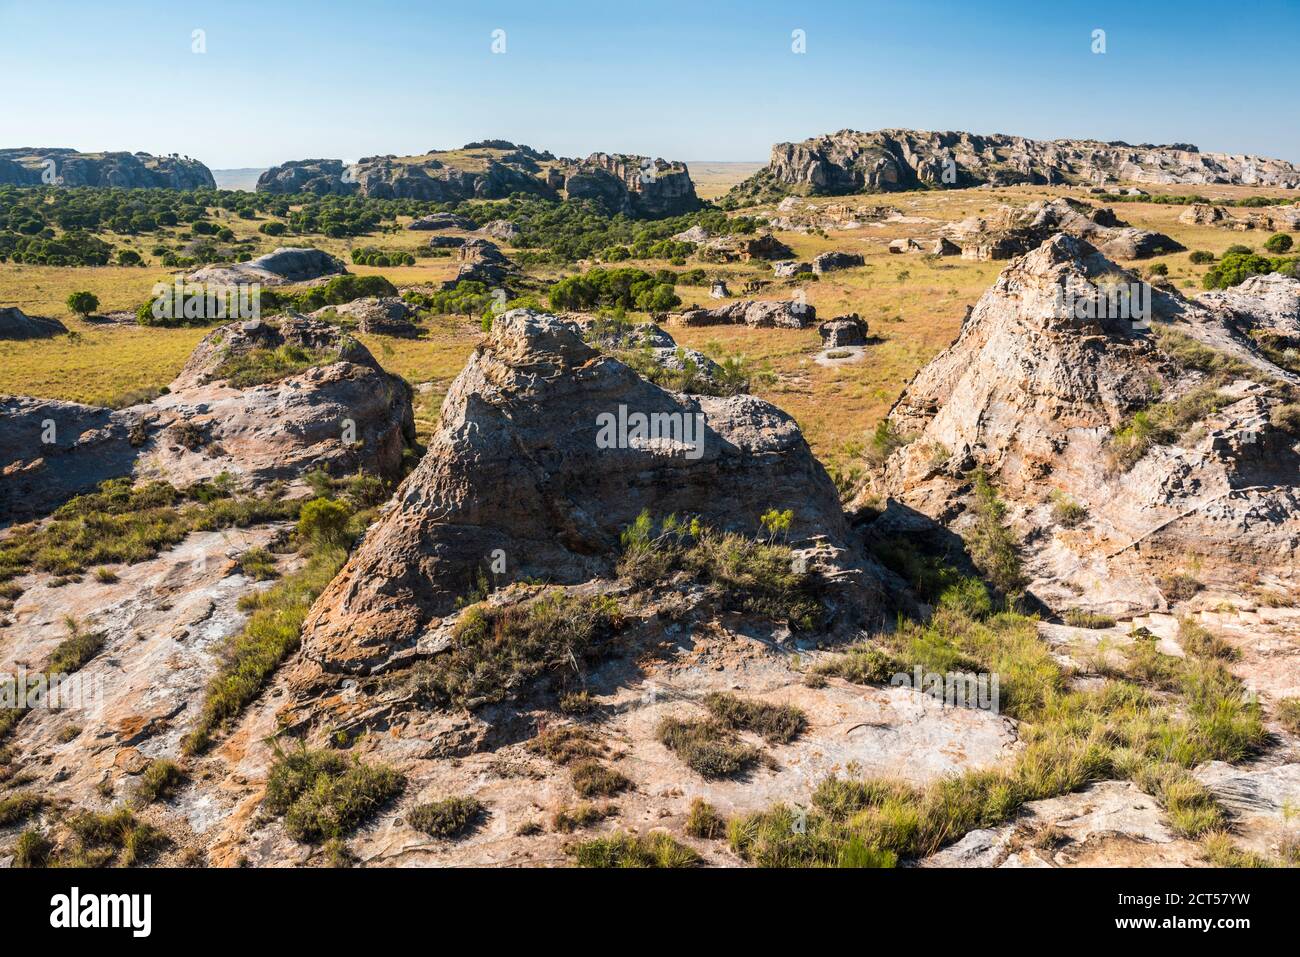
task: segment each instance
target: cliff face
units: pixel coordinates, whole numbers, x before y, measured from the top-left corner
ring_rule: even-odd
[[[778,143],[773,147],[769,165],[733,191],[740,196],[762,198],[783,193],[836,194],[901,190],[946,185],[954,186],[1069,183],[1230,184],[1300,188],[1300,167],[1285,161],[1237,154],[1203,153],[1189,144],[1155,146],[1068,139],[1043,141],[1002,134],[981,135],[964,132],[936,132],[889,129],[870,132],[844,130],[796,143]]]
[[[0,185],[38,186],[45,185],[135,188],[162,188],[184,190],[217,187],[211,171],[200,161],[176,156],[157,156],[140,152],[83,153],[65,148],[24,148],[0,150]]]
[[[436,151],[416,157],[380,156],[364,158],[347,168],[340,160],[295,160],[265,171],[256,183],[258,192],[360,195],[376,198],[456,202],[475,198],[492,199],[522,193],[552,198],[583,198],[597,201],[612,213],[652,217],[682,214],[700,205],[686,164],[627,154],[595,153],[585,159],[567,159],[501,141],[489,141],[489,145],[472,144],[460,150]]]

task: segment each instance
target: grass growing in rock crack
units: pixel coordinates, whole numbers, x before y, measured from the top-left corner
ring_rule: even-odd
[[[703,862],[699,854],[662,832],[654,832],[645,836],[620,832],[572,844],[566,850],[578,866],[596,868],[678,868],[699,866]]]
[[[1178,642],[1187,654],[1203,658],[1213,658],[1225,661],[1234,661],[1240,659],[1240,652],[1224,639],[1214,634],[1190,618],[1182,618],[1179,623]]]
[[[332,350],[311,350],[289,342],[275,349],[257,348],[227,355],[211,375],[213,379],[226,379],[232,387],[239,389],[277,381],[319,365],[325,365],[337,361],[339,353]]]
[[[1240,761],[1258,752],[1268,739],[1258,705],[1243,698],[1241,683],[1215,658],[1161,656],[1152,640],[1141,641],[1140,663],[1129,662],[1125,676],[1087,689],[1070,689],[1064,672],[1039,639],[1032,619],[1013,613],[992,614],[980,622],[942,605],[927,624],[903,623],[895,634],[880,637],[874,646],[939,672],[962,660],[981,670],[1000,674],[1007,712],[1018,719],[1022,748],[1006,768],[965,772],[921,787],[886,779],[828,778],[819,785],[800,831],[793,826],[799,811],[783,805],[733,818],[727,828],[733,849],[750,863],[767,866],[870,866],[926,857],[975,828],[1001,825],[1028,802],[1068,793],[1104,779],[1134,780],[1158,798],[1176,831],[1190,835],[1208,835],[1222,824],[1222,810],[1187,771],[1208,760]],[[859,648],[845,658],[866,654]]]
[[[602,805],[598,805],[584,802],[572,808],[563,808],[557,811],[552,819],[553,830],[564,833],[570,833],[578,829],[590,827],[618,813],[617,805],[607,803]]]
[[[69,616],[64,621],[69,635],[54,648],[45,670],[52,675],[63,675],[75,673],[93,658],[104,647],[105,639],[101,633],[86,634],[82,631],[78,622]]]
[[[787,705],[775,705],[745,700],[728,693],[709,693],[704,699],[703,704],[713,717],[730,729],[755,732],[772,744],[787,743],[798,737],[807,726],[806,714],[799,708]]]
[[[52,845],[48,838],[41,832],[33,829],[27,829],[19,837],[14,848],[13,867],[26,869],[44,867],[51,857]]]
[[[407,816],[408,823],[414,828],[432,836],[442,838],[453,838],[463,835],[476,826],[486,812],[486,806],[476,798],[459,796],[416,806]]]
[[[712,805],[700,798],[695,798],[691,803],[687,819],[684,826],[685,833],[690,836],[703,839],[715,840],[723,838],[726,834],[727,822]]]
[[[565,765],[578,759],[600,757],[606,749],[597,740],[589,729],[580,725],[559,725],[548,728],[525,745],[530,752],[545,757],[558,764]]]
[[[58,863],[76,867],[99,867],[112,865],[129,867],[144,863],[166,844],[167,837],[151,825],[138,821],[128,808],[123,807],[107,812],[82,811],[67,819],[66,823],[75,839],[71,846],[58,855]]]
[[[175,762],[165,759],[156,759],[151,761],[139,778],[135,790],[135,797],[142,805],[172,798],[186,782],[186,775]]]
[[[972,509],[976,521],[966,538],[971,559],[988,580],[1005,595],[1011,596],[1021,591],[1027,583],[1023,570],[1019,552],[1019,543],[1004,521],[1007,508],[986,473],[980,469],[974,473]]]
[[[27,792],[16,792],[0,800],[0,827],[7,827],[35,814],[44,807],[45,801],[38,795]]]
[[[1156,403],[1134,414],[1127,424],[1111,436],[1108,450],[1112,469],[1118,472],[1127,472],[1155,446],[1173,444],[1180,440],[1196,422],[1229,404],[1232,400],[1213,386],[1203,384],[1178,399]]]
[[[160,480],[136,485],[128,478],[108,480],[97,491],[73,498],[55,511],[48,522],[15,526],[0,543],[0,583],[29,572],[42,572],[63,578],[79,575],[89,567],[136,563],[154,558],[159,552],[182,541],[191,531],[238,527],[296,516],[300,504],[271,497],[262,498],[236,495],[228,478],[219,478],[180,490]]]
[[[575,792],[582,798],[611,797],[631,787],[632,783],[625,775],[594,760],[588,759],[574,764],[570,769],[571,779]]]
[[[507,699],[538,677],[581,667],[583,661],[596,659],[607,651],[609,640],[623,624],[617,602],[610,596],[574,597],[554,590],[530,602],[504,606],[472,605],[463,612],[452,631],[451,647],[431,660],[416,664],[402,676],[409,688],[437,705],[470,708]]]
[[[390,767],[366,765],[358,759],[332,751],[301,748],[286,753],[277,746],[275,761],[268,776],[264,804],[268,811],[283,818],[287,832],[295,840],[306,843],[318,843],[333,838],[342,838],[368,819],[402,790],[405,784],[404,776]]]
[[[686,571],[709,586],[711,592],[730,610],[762,616],[776,621],[785,621],[802,630],[812,630],[823,620],[822,581],[815,573],[795,571],[792,550],[770,537],[766,540],[713,530],[696,520],[682,521],[670,514],[657,525],[647,509],[621,535],[623,551],[618,567],[619,574],[642,586],[658,582],[677,571]]]
[[[1070,608],[1065,615],[1065,623],[1073,627],[1095,630],[1102,630],[1112,628],[1116,623],[1116,619],[1111,616],[1078,608]]]
[[[1292,697],[1280,699],[1275,706],[1275,716],[1279,723],[1288,731],[1294,734],[1300,734],[1300,698]]]
[[[333,578],[346,559],[346,553],[341,547],[327,546],[316,550],[302,569],[282,579],[269,589],[244,596],[239,605],[252,613],[242,630],[228,640],[223,652],[223,662],[206,689],[201,712],[195,726],[182,742],[185,754],[200,754],[209,747],[213,735],[229,725],[260,692],[281,662],[299,647],[303,622],[312,604]]]
[[[759,749],[745,743],[723,723],[712,718],[688,719],[666,718],[658,725],[656,737],[693,771],[708,779],[733,777],[745,774],[757,765],[764,757]]]

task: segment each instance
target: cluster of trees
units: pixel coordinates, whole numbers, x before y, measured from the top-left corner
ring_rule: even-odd
[[[361,298],[397,296],[398,292],[395,286],[382,276],[360,276],[352,274],[345,274],[333,278],[323,284],[295,294],[271,290],[261,290],[261,306],[264,311],[271,312],[292,308],[302,312],[310,312],[333,305],[341,305]]]
[[[114,246],[79,229],[56,237],[52,230],[45,229],[36,235],[22,235],[9,232],[0,232],[0,262],[7,262],[54,266],[100,266],[109,264]]]
[[[414,265],[416,260],[413,254],[401,251],[391,250],[384,250],[373,247],[358,247],[351,250],[351,260],[354,265],[363,265],[379,267]]]
[[[554,284],[547,295],[552,308],[568,310],[586,310],[599,307],[650,312],[665,311],[680,305],[681,300],[675,291],[676,274],[669,270],[661,270],[654,274],[635,268],[602,269],[594,268],[583,274],[567,277]]]
[[[1248,246],[1234,245],[1227,250],[1218,262],[1206,274],[1202,282],[1204,289],[1221,289],[1236,286],[1252,276],[1274,273],[1300,278],[1300,259],[1294,258],[1264,256],[1254,253]]]

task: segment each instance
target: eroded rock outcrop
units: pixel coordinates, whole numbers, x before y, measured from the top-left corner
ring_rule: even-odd
[[[1087,241],[1109,258],[1138,259],[1184,250],[1183,246],[1164,234],[1133,227],[1117,218],[1112,210],[1067,199],[1055,199],[1032,203],[1024,207],[1004,206],[991,215],[973,217],[945,229],[946,237],[960,246],[962,258],[978,260],[1008,259],[1028,252],[1056,233],[1064,233]]]
[[[676,321],[685,326],[699,326],[733,324],[742,324],[757,328],[807,328],[816,321],[816,308],[798,299],[792,300],[740,300],[710,309],[694,308],[685,310],[676,316]]]
[[[415,438],[409,388],[400,377],[386,373],[365,347],[330,324],[291,314],[276,319],[224,325],[205,336],[167,392],[153,401],[120,410],[22,397],[0,399],[0,514],[9,519],[43,514],[73,495],[88,491],[106,479],[130,475],[182,485],[228,472],[243,484],[296,477],[319,467],[340,475],[363,468],[393,478],[400,472],[403,452]]]
[[[341,260],[319,249],[282,247],[244,263],[208,265],[197,270],[186,277],[190,282],[218,285],[232,285],[257,283],[264,286],[275,286],[306,282],[347,272]]]
[[[1293,398],[1300,377],[1271,363],[1250,333],[1272,321],[1267,296],[1245,293],[1200,304],[1164,290],[1146,288],[1084,241],[1060,234],[1010,265],[967,317],[957,341],[917,374],[889,415],[897,432],[909,442],[886,462],[884,490],[900,504],[946,522],[961,515],[970,469],[983,468],[1014,503],[1040,597],[1065,605],[1074,604],[1078,585],[1091,585],[1092,601],[1122,612],[1149,605],[1151,573],[1173,556],[1198,555],[1210,563],[1248,562],[1257,567],[1292,567],[1300,544],[1300,438],[1274,413]],[[1088,516],[1068,529],[1054,527],[1053,505],[1064,497]],[[1122,290],[1149,297],[1149,312],[1136,316],[1115,308]],[[1138,411],[1148,425],[1131,429]]]
[[[66,326],[56,319],[27,315],[15,307],[0,308],[0,340],[20,340],[44,338],[68,333]]]
[[[1122,181],[1157,184],[1229,184],[1300,188],[1300,167],[1286,161],[1236,154],[1204,153],[1187,144],[1159,146],[1068,139],[1043,141],[1008,135],[887,129],[869,132],[844,130],[795,143],[774,144],[768,165],[729,194],[740,199],[767,199],[788,193],[828,195],[950,186],[1116,182]]]
[[[513,309],[495,321],[490,335],[452,385],[424,460],[399,489],[390,509],[314,607],[304,630],[304,658],[317,676],[375,673],[413,655],[424,633],[451,611],[477,572],[503,557],[510,577],[572,584],[611,575],[620,550],[619,535],[645,509],[655,516],[692,515],[714,527],[754,534],[766,508],[795,510],[792,544],[821,542],[832,564],[852,563],[848,532],[833,485],[789,415],[751,396],[697,397],[663,390],[585,342],[574,324],[553,316]],[[654,436],[636,424],[641,414],[656,423]]]
[[[140,152],[82,153],[72,148],[24,148],[0,149],[0,185],[37,186],[45,185],[132,188],[159,188],[180,190],[215,189],[216,185],[211,171],[199,161],[178,155],[158,156]]]

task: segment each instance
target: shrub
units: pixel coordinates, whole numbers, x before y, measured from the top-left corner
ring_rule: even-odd
[[[656,734],[658,740],[672,751],[690,768],[706,778],[734,777],[749,772],[763,757],[758,749],[743,743],[723,723],[710,719],[684,719],[666,718],[659,725]]]
[[[873,645],[864,644],[851,647],[843,653],[815,667],[815,674],[837,676],[858,684],[886,684],[895,673],[905,670],[903,664],[887,651]]]
[[[545,757],[558,764],[566,765],[575,760],[600,756],[606,749],[596,741],[589,729],[579,725],[559,725],[548,728],[529,742],[525,747],[531,752]]]
[[[276,748],[276,759],[267,778],[265,805],[270,812],[283,817],[287,831],[293,839],[306,843],[319,843],[330,838],[342,838],[373,815],[381,806],[399,793],[405,785],[405,777],[389,767],[368,765],[335,752],[304,748],[288,753]]]
[[[1212,264],[1215,260],[1214,255],[1208,251],[1200,250],[1190,251],[1189,258],[1190,263],[1197,265],[1201,265]]]
[[[51,855],[52,845],[43,833],[29,828],[21,834],[15,846],[12,866],[16,868],[40,868],[46,865]]]
[[[580,598],[553,591],[529,603],[495,607],[475,605],[463,611],[452,632],[450,647],[433,659],[412,667],[403,679],[412,690],[439,705],[472,708],[485,703],[506,700],[542,674],[561,672],[604,654],[607,640],[620,628],[623,620],[616,601],[608,596]]]
[[[75,867],[100,867],[115,861],[119,866],[128,867],[145,862],[168,841],[163,834],[147,823],[139,822],[128,808],[123,807],[104,813],[84,811],[74,815],[66,821],[76,840],[76,845],[71,849],[66,863]]]
[[[351,516],[351,510],[341,502],[327,498],[316,498],[309,501],[302,507],[295,531],[302,540],[327,549],[344,547],[348,542],[348,523]]]
[[[571,767],[571,778],[576,793],[582,798],[603,797],[611,797],[631,787],[632,782],[623,774],[596,761],[588,759],[579,761]]]
[[[1278,721],[1285,729],[1294,734],[1300,734],[1300,698],[1292,697],[1280,699],[1275,706],[1275,716]]]
[[[239,556],[238,563],[241,573],[256,581],[264,581],[279,577],[275,558],[269,551],[260,547],[255,547],[247,550]]]
[[[692,802],[684,829],[686,834],[695,838],[714,840],[723,838],[726,833],[726,822],[713,806],[697,796]]]
[[[968,539],[971,557],[975,564],[994,586],[1006,594],[1018,593],[1027,583],[1021,565],[1018,542],[1004,522],[1006,507],[985,473],[981,470],[976,472],[974,479],[974,498],[971,506],[976,519]]]
[[[582,803],[573,808],[562,808],[553,816],[552,825],[555,832],[570,833],[578,829],[590,827],[618,813],[618,807],[612,804],[596,805],[588,803]]]
[[[43,798],[35,794],[27,792],[16,792],[0,799],[0,828],[6,827],[23,820],[39,811],[46,804]]]
[[[1289,235],[1285,233],[1276,233],[1267,240],[1264,244],[1264,248],[1270,252],[1277,254],[1282,254],[1290,251],[1293,245],[1293,238]]]
[[[79,670],[104,647],[105,641],[102,634],[84,634],[75,620],[70,617],[64,620],[70,636],[58,644],[52,652],[45,670],[52,675],[71,674]]]
[[[186,776],[179,766],[170,760],[156,759],[150,762],[140,777],[136,787],[136,796],[139,801],[146,804],[173,797],[185,782]]]
[[[93,293],[86,291],[72,292],[67,298],[66,304],[70,311],[84,318],[99,308],[99,300]]]
[[[1279,405],[1274,407],[1270,415],[1271,424],[1280,429],[1293,435],[1300,436],[1300,403],[1290,403]]]
[[[412,827],[434,837],[451,838],[462,835],[473,828],[485,814],[486,806],[474,797],[451,797],[436,802],[419,805],[409,813],[407,820]]]
[[[1066,528],[1074,528],[1087,518],[1088,512],[1086,507],[1076,502],[1061,490],[1053,490],[1051,495],[1052,507],[1052,518],[1059,525]]]
[[[787,705],[775,705],[744,700],[732,694],[714,692],[704,698],[704,706],[717,720],[730,729],[749,731],[759,734],[770,743],[788,743],[798,737],[807,726],[806,714],[799,708]]]

